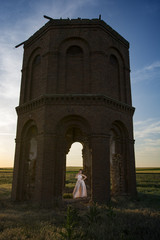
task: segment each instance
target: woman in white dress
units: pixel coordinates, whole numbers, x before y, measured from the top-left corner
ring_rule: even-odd
[[[73,198],[76,198],[87,197],[87,191],[86,186],[84,180],[88,177],[86,176],[82,173],[82,169],[80,169],[78,174],[77,174],[75,178],[77,178],[77,180],[73,193]]]

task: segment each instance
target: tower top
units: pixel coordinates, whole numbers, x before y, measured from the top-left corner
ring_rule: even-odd
[[[61,19],[54,19],[50,17],[44,16],[46,18],[50,20],[36,32],[32,35],[29,39],[22,43],[25,47],[26,46],[49,30],[49,29],[53,29],[62,28],[62,29],[67,28],[79,28],[83,27],[90,28],[99,28],[106,32],[110,35],[115,39],[120,42],[126,47],[129,48],[129,42],[117,32],[112,28],[105,22],[102,20],[100,15],[99,18],[87,19],[78,18],[76,19],[71,19],[69,18],[65,19],[59,18]],[[17,47],[21,45],[20,43]]]

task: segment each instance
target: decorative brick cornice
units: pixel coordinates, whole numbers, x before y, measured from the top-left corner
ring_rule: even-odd
[[[36,109],[46,105],[53,105],[57,106],[59,105],[72,106],[101,106],[109,108],[117,111],[117,110],[121,112],[125,112],[130,115],[133,115],[134,113],[135,108],[131,106],[103,95],[95,94],[48,94],[40,96],[40,97],[21,105],[16,108],[17,114],[19,115]]]

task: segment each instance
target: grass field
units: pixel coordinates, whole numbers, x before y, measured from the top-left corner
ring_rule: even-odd
[[[86,201],[80,201],[66,200],[64,204],[51,209],[46,209],[33,205],[25,203],[13,203],[10,199],[12,178],[13,176],[13,169],[9,168],[0,169],[0,240],[52,240],[74,239],[97,240],[123,240],[141,240],[139,239],[148,240],[160,240],[160,168],[138,168],[136,171],[138,195],[136,199],[124,198],[113,199],[109,205],[94,205],[90,206]],[[79,168],[75,167],[68,167],[66,175],[66,191],[71,193],[76,181],[75,176]]]
[[[160,173],[160,168],[136,168],[136,173]]]

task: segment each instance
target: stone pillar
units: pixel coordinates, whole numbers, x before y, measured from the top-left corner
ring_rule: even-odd
[[[22,180],[21,182],[19,181],[22,168],[21,170],[20,167],[20,161],[21,157],[20,159],[21,150],[20,152],[21,147],[21,143],[19,139],[16,139],[16,149],[15,154],[14,171],[13,178],[12,189],[11,198],[13,201],[20,200],[21,200],[20,188],[21,190],[22,188],[23,187],[19,185],[22,185]]]
[[[137,193],[136,188],[136,178],[135,161],[134,144],[135,141],[131,139],[128,139],[127,150],[128,148],[128,159],[127,159],[128,165],[127,169],[128,171],[128,194],[132,196],[136,196]]]
[[[124,193],[124,176],[123,171],[124,173],[123,164],[123,160],[125,159],[123,159],[121,154],[119,153],[115,153],[117,154],[113,154],[113,159],[112,164],[110,168],[111,172],[110,174],[112,177],[112,194],[116,196],[117,195],[123,195]]]
[[[92,201],[100,203],[103,203],[109,200],[110,200],[110,140],[109,135],[94,135],[91,137],[92,157],[92,170],[91,181],[92,191],[91,195]]]
[[[121,173],[123,178],[122,179],[122,195],[126,195],[128,190],[126,189],[128,189],[127,176],[127,148],[128,138],[127,140],[126,138],[122,140],[122,171]]]
[[[87,188],[87,195],[90,196],[91,192],[91,167],[92,157],[91,148],[90,150],[89,145],[87,141],[86,143],[84,143],[82,152],[83,162],[83,169],[84,173],[87,177],[87,179],[85,180]]]
[[[64,138],[64,136],[59,136],[61,135],[57,136],[56,150],[55,163],[55,167],[54,190],[54,198],[57,199],[62,200],[62,195],[64,187],[64,173],[65,169],[64,169],[66,158],[66,142]]]
[[[66,182],[66,172],[67,160],[67,156],[70,151],[71,145],[72,145],[72,141],[69,139],[66,140],[65,152],[63,158],[64,158],[63,167],[63,191],[64,193]]]
[[[44,147],[44,135],[42,134],[38,134],[37,137],[37,162],[36,166],[35,187],[35,191],[34,200],[38,202],[41,202],[42,200],[42,187],[44,178],[42,181],[43,167],[43,163]]]
[[[27,198],[27,179],[28,161],[28,153],[29,155],[28,148],[28,141],[21,140],[17,140],[16,146],[15,165],[14,174],[13,185],[12,196],[12,200],[16,200],[20,201],[28,199]]]
[[[48,205],[52,204],[54,197],[54,188],[55,166],[55,135],[53,134],[46,134],[44,133],[38,136],[38,145],[37,160],[36,179],[35,196],[35,200],[39,202],[43,205]]]

